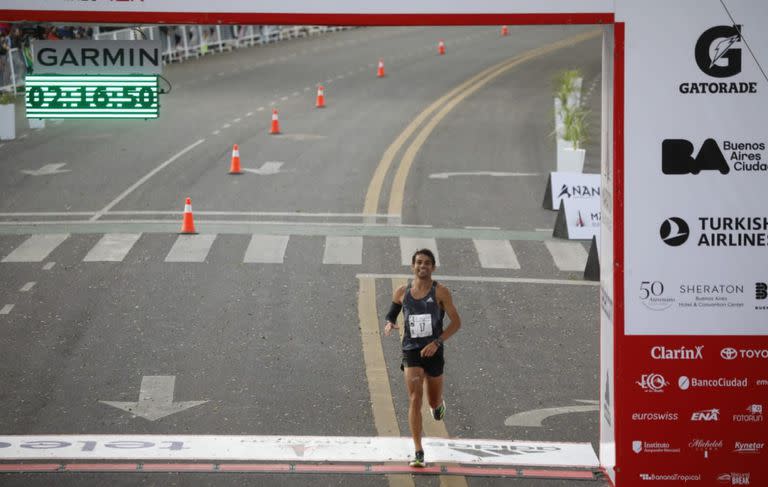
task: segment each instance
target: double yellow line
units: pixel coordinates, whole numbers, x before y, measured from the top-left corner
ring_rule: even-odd
[[[502,74],[528,61],[601,35],[601,31],[591,31],[531,50],[486,69],[462,83],[431,104],[409,123],[384,153],[369,184],[364,205],[363,213],[373,218],[378,212],[382,189],[386,178],[397,155],[401,149],[417,130],[422,127],[403,154],[395,173],[390,192],[388,214],[402,216],[405,184],[410,170],[421,147],[441,120],[462,101]],[[397,420],[380,334],[381,326],[376,299],[376,279],[362,276],[359,280],[358,306],[365,367],[376,430],[379,436],[401,436]],[[426,404],[422,413],[425,436],[434,437],[449,437],[443,422],[436,423],[431,419]],[[388,480],[391,487],[414,487],[413,479],[407,475],[389,475]],[[465,477],[440,476],[440,487],[467,487]],[[405,283],[405,279],[392,279],[392,290]]]
[[[600,36],[602,32],[598,30],[584,33],[528,51],[484,70],[453,89],[431,104],[412,120],[387,149],[378,164],[368,187],[365,199],[363,213],[372,216],[377,214],[382,190],[385,179],[397,154],[407,141],[428,118],[433,116],[421,129],[403,154],[393,179],[388,206],[388,215],[402,215],[405,184],[411,167],[420,149],[440,121],[463,100],[509,70],[531,60],[587,40]]]

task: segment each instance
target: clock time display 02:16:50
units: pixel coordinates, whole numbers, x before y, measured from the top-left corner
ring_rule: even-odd
[[[157,100],[157,93],[155,88],[148,86],[121,86],[117,87],[99,86],[34,86],[28,89],[27,95],[28,103],[31,108],[119,108],[151,108],[156,106]]]

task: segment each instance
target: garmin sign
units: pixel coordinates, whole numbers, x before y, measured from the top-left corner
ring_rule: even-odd
[[[87,74],[91,75],[160,74],[162,70],[161,41],[40,41],[33,42],[34,60],[33,69],[35,74],[80,75]]]

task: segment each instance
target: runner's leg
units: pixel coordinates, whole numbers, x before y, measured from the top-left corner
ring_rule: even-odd
[[[422,432],[422,420],[421,413],[424,378],[424,370],[420,367],[404,367],[404,375],[409,397],[409,423],[416,451],[423,450],[421,442]]]
[[[442,375],[438,377],[434,377],[426,376],[426,385],[428,402],[431,409],[437,408],[443,402],[443,377]]]

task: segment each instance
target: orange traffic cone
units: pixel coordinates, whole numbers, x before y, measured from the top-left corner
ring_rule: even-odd
[[[186,199],[184,211],[183,218],[182,228],[180,233],[185,234],[195,234],[197,233],[195,229],[191,205],[191,198],[187,197]]]
[[[234,144],[232,149],[231,166],[229,174],[237,175],[242,174],[240,162],[240,157],[238,144]]]
[[[445,55],[445,44],[443,40],[440,40],[438,46],[438,51],[439,55]]]
[[[378,63],[377,73],[377,77],[381,78],[385,76],[385,72],[383,59],[380,59]]]
[[[273,109],[272,114],[272,118],[270,134],[280,134],[280,129],[279,124],[278,113],[277,109]]]
[[[323,86],[318,86],[316,102],[316,107],[319,108],[325,108],[324,90]]]
[[[509,32],[508,30],[508,26],[507,25],[503,25],[501,29],[501,36],[508,36]]]

